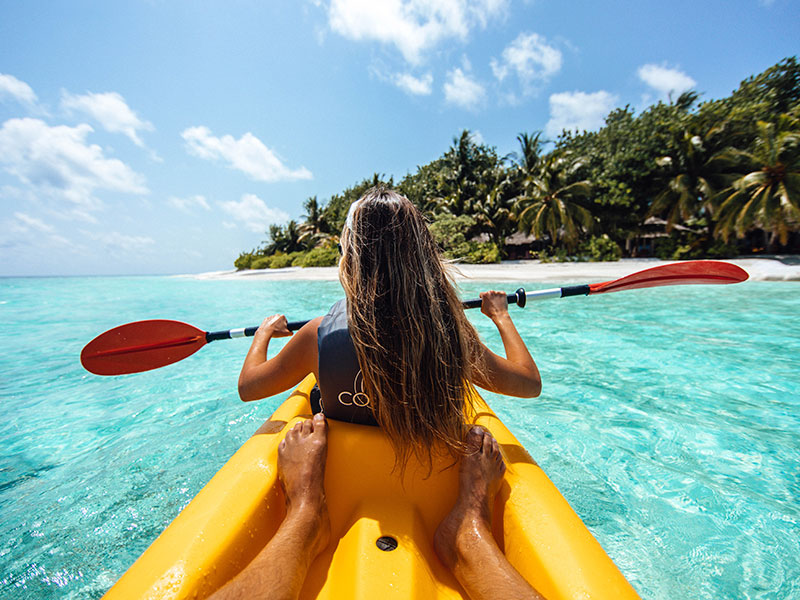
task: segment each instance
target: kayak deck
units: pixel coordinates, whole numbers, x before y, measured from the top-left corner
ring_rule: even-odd
[[[329,421],[329,439],[325,486],[331,521],[331,542],[312,564],[300,598],[462,598],[466,597],[450,571],[441,564],[433,549],[434,531],[455,503],[458,487],[458,468],[445,459],[435,464],[431,476],[412,458],[403,481],[393,472],[394,452],[379,428]],[[104,598],[205,598],[240,572],[273,536],[285,514],[283,493],[277,477],[277,446],[296,421],[310,417],[308,395],[315,382],[310,374],[272,416],[233,456],[107,594]],[[488,428],[500,444],[508,467],[494,504],[494,537],[512,565],[548,599],[587,598],[638,598],[635,592],[539,466],[477,394],[475,422]],[[393,538],[397,548],[384,550],[378,546],[379,538]]]

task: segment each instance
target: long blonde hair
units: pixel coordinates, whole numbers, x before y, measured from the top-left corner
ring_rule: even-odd
[[[351,208],[341,237],[342,253],[339,276],[347,297],[349,327],[374,416],[392,443],[401,473],[412,453],[431,470],[434,452],[444,450],[455,458],[464,453],[465,411],[470,393],[469,381],[475,369],[479,368],[478,334],[466,317],[460,300],[422,215],[406,197],[379,185],[367,191]]]

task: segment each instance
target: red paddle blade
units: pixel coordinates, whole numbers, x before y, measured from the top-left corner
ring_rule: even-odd
[[[650,268],[616,280],[590,285],[590,294],[606,293],[624,290],[673,285],[712,284],[730,284],[742,282],[748,279],[748,273],[741,268],[733,264],[719,261],[687,261]]]
[[[206,344],[206,333],[186,323],[169,320],[148,320],[125,324],[104,332],[86,345],[81,352],[81,362],[84,368],[97,375],[117,375],[141,372],[161,367],[181,360],[189,356]]]

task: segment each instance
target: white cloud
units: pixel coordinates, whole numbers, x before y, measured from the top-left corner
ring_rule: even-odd
[[[278,209],[274,209],[266,205],[264,201],[254,194],[244,194],[239,202],[233,201],[223,202],[221,205],[224,210],[231,215],[233,219],[241,223],[249,230],[255,232],[264,232],[270,224],[275,224],[284,222],[289,218],[288,214]]]
[[[74,249],[70,241],[57,233],[55,228],[39,219],[28,214],[20,212],[15,212],[12,218],[0,223],[0,249],[11,250],[25,248],[32,249],[53,248],[61,251]]]
[[[111,231],[107,232],[93,232],[83,231],[83,235],[97,242],[107,251],[115,255],[128,254],[139,254],[145,252],[151,252],[156,241],[146,236],[134,236]]]
[[[120,160],[106,157],[101,146],[86,143],[86,136],[94,130],[88,124],[82,124],[75,127],[61,126],[50,126],[38,119],[24,118],[7,120],[0,129],[0,160],[6,171],[33,188],[35,192],[65,200],[72,204],[73,215],[91,220],[90,212],[99,209],[101,202],[94,196],[96,189],[136,194],[148,193],[144,178]]]
[[[484,101],[486,95],[485,88],[478,82],[470,77],[470,75],[460,68],[456,68],[447,73],[447,80],[444,85],[445,100],[450,103],[463,108],[471,110],[478,108]]]
[[[664,65],[646,64],[638,69],[638,76],[645,83],[657,91],[658,91],[662,99],[667,99],[670,95],[676,96],[697,86],[695,80],[676,68],[670,68]]]
[[[207,160],[223,160],[229,163],[229,167],[242,171],[255,180],[270,182],[285,180],[312,179],[312,173],[304,167],[292,170],[285,166],[276,154],[251,133],[247,132],[237,140],[231,134],[216,138],[206,126],[196,126],[184,130],[181,135],[186,142],[190,153]]]
[[[185,212],[192,212],[193,209],[200,208],[207,210],[211,209],[205,197],[201,195],[195,195],[190,197],[182,198],[172,196],[168,198],[168,204]]]
[[[139,136],[139,131],[152,131],[154,128],[152,124],[139,118],[129,106],[121,95],[115,92],[101,93],[88,93],[84,95],[72,95],[66,92],[62,92],[61,106],[65,111],[83,113],[98,122],[106,130],[112,133],[120,133],[125,135],[138,146],[144,147],[144,143]]]
[[[476,26],[485,27],[490,20],[505,14],[509,0],[331,0],[328,9],[329,24],[332,30],[349,39],[357,41],[365,40],[378,42],[396,47],[407,61],[413,64],[421,63],[423,53],[447,38],[466,39],[471,29]]]
[[[52,233],[55,231],[54,227],[45,223],[41,220],[21,212],[15,212],[14,215],[18,227],[26,232],[32,230],[44,233]]]
[[[0,100],[7,98],[11,98],[21,103],[32,106],[36,104],[38,99],[36,95],[28,84],[11,75],[0,73]]]
[[[395,85],[407,93],[414,95],[430,95],[432,91],[433,76],[429,73],[419,78],[413,76],[407,73],[396,74],[394,81]]]
[[[602,126],[607,115],[615,106],[618,100],[616,96],[606,91],[601,90],[593,93],[587,93],[578,91],[557,93],[550,96],[550,119],[545,127],[545,134],[551,137],[556,137],[565,129],[569,130],[588,131],[594,130]]]
[[[560,51],[547,43],[545,38],[535,33],[521,33],[515,40],[504,49],[501,60],[492,59],[490,64],[496,78],[502,82],[511,74],[516,74],[525,92],[529,94],[533,92],[536,84],[545,82],[561,69],[562,63],[562,55]]]

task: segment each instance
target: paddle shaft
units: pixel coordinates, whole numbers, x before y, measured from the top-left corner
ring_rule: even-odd
[[[117,375],[141,372],[172,364],[189,356],[211,341],[251,336],[255,335],[259,327],[253,327],[213,332],[206,332],[188,324],[177,321],[154,319],[121,325],[99,335],[83,348],[80,362],[88,371],[100,375]],[[524,307],[527,298],[542,299],[603,294],[617,291],[676,285],[703,284],[730,284],[745,281],[749,276],[744,270],[733,264],[716,261],[687,261],[649,268],[612,281],[542,290],[527,294],[521,287],[515,294],[507,296],[508,303]],[[463,302],[464,308],[478,308],[482,303],[481,298]],[[288,322],[289,330],[298,330],[309,321]]]
[[[206,332],[206,343],[224,339],[229,339],[254,336],[259,326],[213,332]],[[526,303],[526,299],[530,297],[523,288],[519,288],[514,294],[507,295],[507,300],[509,304],[515,304],[520,307],[524,307]],[[299,329],[309,322],[309,320],[287,322],[287,326],[290,331],[295,331]],[[476,308],[481,306],[482,300],[479,298],[474,300],[464,301],[462,304],[465,309]]]
[[[526,292],[523,288],[519,288],[515,293],[507,296],[508,303],[524,307],[527,300],[542,300],[554,298],[562,298],[574,296],[586,296],[591,294],[593,290],[590,284],[582,284],[557,288],[553,288],[531,292]],[[218,340],[253,336],[257,330],[257,326],[253,327],[206,333],[206,342]],[[462,302],[464,309],[479,308],[483,301],[479,298]],[[288,322],[289,331],[296,331],[309,322],[309,320]],[[594,284],[598,286],[606,284]]]
[[[572,286],[542,290],[531,292],[526,292],[526,300],[541,300],[553,298],[558,298],[581,295],[589,295],[591,291],[589,284]],[[464,302],[465,308],[479,307],[481,303],[480,299]]]

